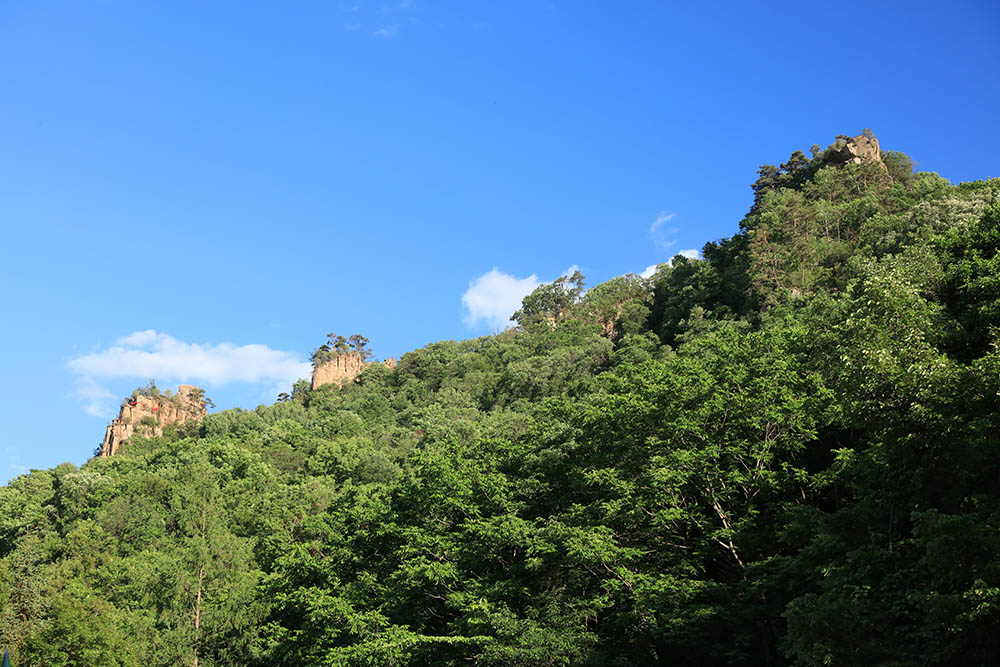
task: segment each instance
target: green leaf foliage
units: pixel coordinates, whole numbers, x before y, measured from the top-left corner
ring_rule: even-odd
[[[316,388],[304,379],[272,406],[214,412],[197,425],[131,441],[120,455],[25,474],[0,489],[0,641],[16,665],[588,665],[983,665],[1000,663],[1000,284],[1000,180],[953,185],[935,174],[917,172],[903,153],[884,152],[881,161],[844,162],[844,136],[825,151],[796,152],[781,166],[760,168],[753,205],[734,236],[706,244],[700,261],[677,256],[649,278],[623,275],[586,290],[579,272],[538,287],[515,315],[517,327],[473,340],[436,342],[402,356],[395,368],[369,364],[355,382]],[[330,335],[312,357],[318,365],[345,353],[370,357],[367,337]]]

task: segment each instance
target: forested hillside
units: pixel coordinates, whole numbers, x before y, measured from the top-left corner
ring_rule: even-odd
[[[895,151],[854,159],[847,136],[832,146],[759,171],[753,206],[730,237],[704,246],[702,261],[676,257],[648,279],[629,274],[587,289],[579,273],[540,287],[524,300],[514,329],[474,340],[437,342],[404,355],[394,369],[374,364],[345,386],[298,383],[288,399],[251,411],[227,410],[150,439],[135,438],[118,455],[26,474],[0,489],[0,648],[10,648],[13,666],[52,665],[982,665],[1000,663],[1000,200],[1000,179],[952,185],[934,173],[914,173],[910,159]]]

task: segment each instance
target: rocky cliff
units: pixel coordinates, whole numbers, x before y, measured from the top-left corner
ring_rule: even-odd
[[[112,456],[136,433],[146,437],[162,435],[164,427],[202,420],[206,413],[202,389],[191,385],[180,385],[176,395],[138,395],[123,401],[118,418],[108,425],[100,453],[102,457]]]
[[[859,164],[867,162],[876,162],[881,164],[880,146],[877,138],[869,133],[846,139],[840,139],[827,149],[827,155],[831,162],[843,164],[850,163]]]
[[[380,362],[367,362],[362,359],[361,355],[353,351],[338,354],[329,359],[318,364],[314,367],[312,379],[312,389],[316,389],[321,386],[334,383],[341,387],[345,382],[352,381],[363,372],[368,365]],[[391,369],[396,368],[396,361],[389,357],[381,364]]]

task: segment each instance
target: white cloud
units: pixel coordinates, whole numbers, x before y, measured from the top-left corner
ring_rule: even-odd
[[[510,326],[510,318],[520,307],[523,299],[541,284],[535,273],[525,278],[518,278],[494,268],[488,272],[471,281],[467,290],[462,296],[462,302],[466,310],[463,320],[468,326],[474,326],[482,321],[497,330]]]
[[[676,216],[676,213],[671,212],[661,211],[650,227],[649,234],[655,234],[658,229],[664,224]],[[676,233],[676,228],[671,228],[671,233]]]
[[[143,347],[151,344],[162,338],[171,338],[163,334],[159,334],[154,330],[136,331],[127,336],[118,339],[117,344],[132,347]]]
[[[467,290],[462,296],[462,302],[465,308],[463,322],[472,327],[484,321],[492,330],[500,330],[511,326],[510,317],[521,307],[523,299],[540,285],[548,281],[540,281],[536,274],[520,279],[500,271],[495,266],[492,270],[471,281]],[[569,277],[579,270],[579,265],[571,265],[559,277]]]
[[[383,27],[371,33],[376,36],[383,37],[392,37],[396,34],[398,29],[396,25],[392,25]]]
[[[311,375],[311,364],[300,360],[297,353],[272,349],[262,344],[236,345],[226,342],[213,345],[184,342],[153,330],[135,332],[119,339],[110,348],[71,359],[66,365],[79,376],[73,395],[85,401],[85,410],[88,414],[102,415],[107,413],[107,400],[113,395],[98,381],[129,378],[145,379],[152,378],[166,382],[189,382],[217,387],[236,382],[255,384],[281,384],[289,387],[295,380]]]
[[[647,266],[645,270],[638,275],[643,278],[647,279],[653,276],[656,272],[660,264],[655,264],[653,265]]]
[[[690,249],[686,250],[681,250],[674,255],[680,255],[693,260],[702,260],[701,252],[696,249]],[[661,264],[648,265],[643,272],[639,273],[640,277],[648,279],[655,274]],[[672,259],[666,264],[672,264]]]

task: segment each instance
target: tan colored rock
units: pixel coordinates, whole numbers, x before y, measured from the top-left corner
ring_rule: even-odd
[[[313,370],[312,383],[312,389],[329,384],[336,384],[339,388],[346,382],[351,382],[361,374],[367,366],[377,362],[365,362],[357,352],[351,351],[336,356],[315,366]],[[396,369],[396,359],[388,358],[381,364],[390,369]]]
[[[844,164],[849,163],[860,164],[866,162],[881,162],[879,141],[873,136],[859,135],[845,141],[841,140],[831,146],[828,150],[832,161]]]
[[[337,355],[321,363],[314,367],[312,379],[312,390],[327,384],[336,384],[341,387],[344,382],[353,380],[364,370],[365,364],[361,357],[357,352],[353,351]]]
[[[165,427],[195,421],[201,421],[206,414],[206,408],[202,400],[203,390],[191,385],[180,385],[176,395],[155,397],[142,395],[123,401],[118,418],[109,423],[101,448],[101,456],[105,457],[117,454],[121,446],[137,433],[145,437],[162,435]],[[134,400],[136,405],[130,405],[130,400]]]

